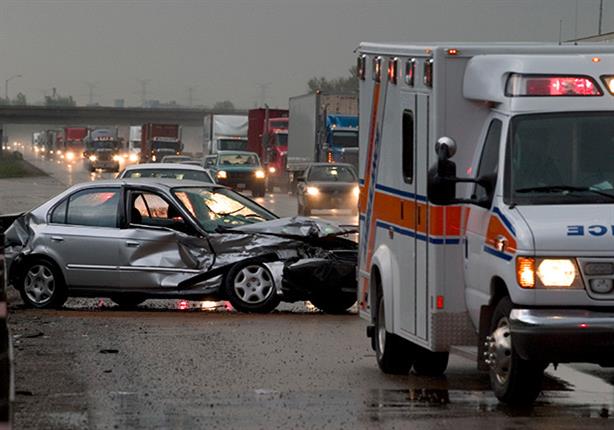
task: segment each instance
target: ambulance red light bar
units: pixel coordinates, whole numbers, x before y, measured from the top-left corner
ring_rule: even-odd
[[[389,58],[388,63],[388,78],[389,82],[396,85],[398,80],[398,58],[396,57],[392,57],[394,58]]]
[[[505,95],[509,97],[554,97],[563,96],[572,97],[603,96],[603,91],[592,77],[579,75],[553,75],[531,74],[511,74],[506,85]]]
[[[365,54],[358,56],[357,61],[357,71],[358,77],[359,79],[364,81],[365,80],[366,72],[366,63],[367,59]]]

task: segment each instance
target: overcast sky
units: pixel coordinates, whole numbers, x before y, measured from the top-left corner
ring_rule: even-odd
[[[147,98],[188,104],[188,87],[193,87],[194,103],[208,105],[227,99],[242,107],[251,107],[261,98],[260,85],[267,83],[266,100],[270,105],[286,106],[288,97],[305,93],[307,80],[312,76],[343,77],[355,60],[354,49],[360,41],[558,41],[559,23],[563,19],[563,40],[597,33],[599,0],[254,0],[146,1],[106,0],[54,1],[0,0],[0,88],[4,97],[4,80],[16,74],[24,75],[9,82],[9,95],[24,92],[30,102],[39,100],[55,86],[61,95],[73,95],[82,105],[88,101],[88,83],[95,83],[95,102],[111,105],[114,99],[123,98],[130,105],[140,104],[140,87],[138,79],[148,79]],[[614,31],[614,0],[604,0],[603,32]]]

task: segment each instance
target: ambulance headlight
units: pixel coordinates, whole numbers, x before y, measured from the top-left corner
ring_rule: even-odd
[[[306,193],[311,196],[315,196],[319,195],[320,191],[317,187],[310,186],[306,188]]]
[[[518,257],[516,263],[517,281],[522,288],[551,288],[574,289],[582,289],[583,285],[575,259],[545,258],[536,258]]]

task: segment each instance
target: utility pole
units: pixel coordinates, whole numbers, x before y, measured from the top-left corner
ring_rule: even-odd
[[[187,87],[188,99],[188,105],[189,107],[193,107],[194,101],[194,93],[197,87],[195,86],[189,86]]]
[[[598,33],[598,35],[601,35],[602,33],[602,28],[603,10],[603,0],[600,0],[599,11]]]
[[[259,106],[264,106],[266,102],[267,98],[267,94],[269,87],[273,84],[269,82],[270,83],[261,83],[256,85],[260,90],[260,102]]]
[[[97,85],[99,83],[93,82],[84,82],[84,83],[88,88],[88,105],[93,105],[94,103],[94,89]]]
[[[137,79],[137,82],[140,84],[141,88],[140,95],[141,93],[141,106],[145,106],[147,98],[147,86],[150,82],[152,80],[148,79]]]
[[[9,81],[15,78],[20,78],[23,76],[20,74],[16,74],[18,75],[13,75],[9,77],[9,78],[5,80],[5,99],[7,104],[9,103],[8,86]]]

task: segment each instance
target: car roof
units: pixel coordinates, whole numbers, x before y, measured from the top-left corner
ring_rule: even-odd
[[[99,180],[91,182],[84,182],[73,186],[67,190],[73,192],[80,189],[108,187],[125,185],[126,186],[137,186],[146,184],[146,185],[161,189],[167,190],[178,187],[196,187],[219,188],[229,188],[222,185],[191,180],[181,180],[166,178],[124,178],[120,179]]]
[[[236,150],[238,151],[230,150],[222,150],[224,151],[219,151],[218,150],[217,155],[256,155],[257,157],[257,153],[249,151],[242,151]]]
[[[125,167],[125,171],[140,170],[160,170],[169,169],[175,170],[179,169],[188,170],[201,171],[205,170],[202,166],[192,165],[194,164],[171,163],[144,163],[142,164],[135,164],[129,165]]]

